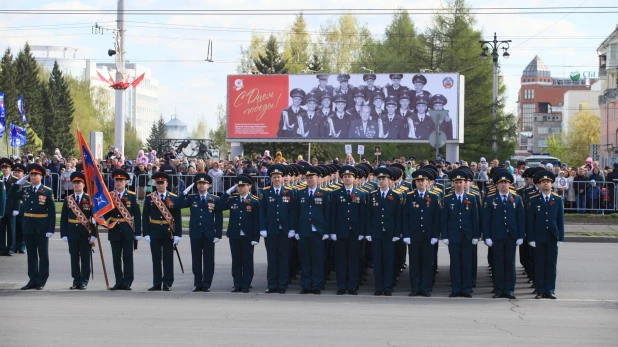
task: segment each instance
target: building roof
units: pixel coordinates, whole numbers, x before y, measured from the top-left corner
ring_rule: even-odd
[[[187,126],[187,123],[184,122],[177,118],[172,118],[170,121],[166,122],[165,126]]]
[[[550,71],[546,65],[540,59],[537,54],[533,59],[527,66],[523,72],[523,76],[529,77],[540,76],[546,76],[550,77],[551,75]]]

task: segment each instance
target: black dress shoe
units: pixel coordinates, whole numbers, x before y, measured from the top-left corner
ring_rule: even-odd
[[[467,298],[472,298],[472,295],[469,293],[462,293],[461,296]]]
[[[203,288],[200,286],[195,286],[193,290],[191,291],[194,292],[199,292],[203,291]]]
[[[535,296],[535,299],[541,299],[542,297],[542,295],[538,294]]]
[[[18,250],[17,253],[24,254],[25,254],[25,251],[23,250]]]
[[[122,290],[122,285],[116,284],[115,285],[109,288],[109,290],[113,291],[118,290]]]
[[[495,290],[493,289],[489,292],[493,294],[495,293]]]
[[[355,289],[348,289],[348,294],[353,295],[358,295],[358,291]]]
[[[313,288],[312,293],[316,295],[320,295],[321,294],[321,290],[319,289],[314,289]]]
[[[277,293],[279,292],[275,289],[266,289],[265,292],[267,294],[272,294]]]
[[[210,292],[210,288],[203,287],[202,291],[205,292]]]
[[[507,298],[511,300],[515,300],[516,298],[516,296],[512,294],[507,294],[503,297]]]
[[[496,299],[494,298],[499,298],[504,297],[500,294],[495,294],[491,297],[493,298]]]
[[[165,291],[170,291],[171,289],[171,287],[166,285],[163,285],[163,286],[162,290]]]
[[[235,293],[242,292],[242,288],[235,288],[230,292]]]
[[[21,286],[21,290],[28,290],[33,289],[37,286],[35,285],[28,284],[26,285],[22,287]]]
[[[286,293],[286,289],[280,288],[276,291],[280,294],[284,294]]]
[[[385,291],[384,294],[384,296],[392,296],[392,292],[389,291]]]
[[[409,293],[408,296],[410,297],[414,297],[418,295],[419,293],[415,291],[413,291]]]
[[[374,294],[374,296],[380,296],[384,293],[381,291],[375,291]]]
[[[152,287],[147,290],[149,291],[161,291],[161,286],[159,285],[157,286],[152,286]]]
[[[531,288],[535,288],[535,285],[533,284],[529,287]]]
[[[544,293],[543,298],[550,299],[557,299],[557,297],[555,295],[551,294],[545,294]]]
[[[453,292],[449,294],[449,297],[452,298],[460,296],[457,294],[459,293],[455,293]]]
[[[79,289],[77,287],[79,286],[76,285],[71,286],[69,289],[72,290]]]
[[[44,285],[36,285],[34,288],[34,289],[39,290],[40,290],[44,289]]]
[[[122,285],[120,289],[126,291],[131,291],[132,289],[131,287],[126,285]]]
[[[420,295],[424,297],[431,297],[431,293],[427,292],[419,292],[419,296]]]
[[[344,289],[339,289],[338,291],[337,289],[336,295],[342,295],[346,294],[346,290]]]
[[[472,288],[476,288],[476,283],[472,285]]]
[[[312,293],[312,291],[308,289],[302,289],[300,292],[300,294],[308,294]]]
[[[248,289],[243,288],[242,291],[242,293],[249,293],[249,289],[247,288]]]

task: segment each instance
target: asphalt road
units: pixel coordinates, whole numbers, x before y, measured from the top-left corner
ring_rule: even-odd
[[[95,279],[91,281],[87,291],[70,291],[71,279],[67,245],[56,237],[50,243],[51,277],[43,291],[21,291],[17,289],[27,282],[26,255],[0,258],[0,346],[71,346],[123,344],[180,346],[200,344],[210,346],[283,346],[300,344],[308,346],[375,346],[476,345],[509,346],[514,345],[615,346],[618,335],[618,244],[567,243],[560,247],[557,292],[558,300],[535,300],[523,277],[519,275],[516,293],[519,300],[491,299],[491,289],[486,264],[486,246],[479,246],[479,280],[472,299],[448,299],[448,250],[440,244],[440,270],[432,298],[408,298],[408,273],[402,275],[393,297],[372,297],[372,280],[360,288],[360,296],[336,296],[334,282],[330,281],[322,295],[299,295],[298,281],[294,281],[285,295],[264,295],[266,266],[264,245],[260,242],[255,251],[256,273],[251,294],[230,293],[231,281],[229,246],[224,238],[217,246],[215,279],[210,293],[192,293],[192,279],[188,238],[184,237],[179,246],[185,267],[184,275],[176,262],[175,282],[171,292],[146,292],[152,279],[150,250],[144,241],[135,254],[136,278],[131,292],[106,292],[98,252],[95,259]],[[105,258],[111,272],[111,252],[108,241],[104,241]]]

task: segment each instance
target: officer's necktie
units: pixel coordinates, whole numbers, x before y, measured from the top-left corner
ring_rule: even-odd
[[[311,189],[309,192],[309,197],[311,198],[313,194],[313,192]]]
[[[275,193],[278,198],[279,194],[279,189],[276,189],[275,192]]]
[[[37,191],[36,187],[33,186],[32,188],[32,192],[33,194],[36,193],[36,189]]]
[[[507,199],[506,200],[506,195],[503,195],[502,197],[503,203],[506,203]]]
[[[204,204],[206,200],[205,196],[202,195],[201,198],[201,203]]]
[[[163,200],[164,200],[164,194],[160,194],[160,199]]]
[[[462,204],[463,202],[463,196],[459,196],[459,203]]]
[[[549,198],[548,195],[545,199],[546,203],[549,203]]]
[[[382,194],[382,198],[385,199],[386,198],[386,194],[384,191]]]
[[[419,193],[421,194],[419,195],[422,200],[424,198],[424,194],[423,193]]]
[[[75,200],[78,205],[79,205],[79,195],[76,194],[75,196]]]
[[[348,197],[349,196],[351,195],[351,190],[347,190]]]

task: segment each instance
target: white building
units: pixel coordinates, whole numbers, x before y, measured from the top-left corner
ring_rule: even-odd
[[[598,80],[590,85],[590,90],[570,90],[565,92],[564,97],[564,102],[562,110],[562,129],[565,134],[569,129],[569,122],[579,111],[588,110],[600,116],[600,109],[598,103],[598,97],[604,93],[601,89],[601,84]]]
[[[186,123],[177,118],[177,115],[172,115],[172,118],[165,124],[166,130],[166,139],[188,139],[190,136],[188,131],[188,127]]]
[[[116,82],[116,75],[115,64],[109,64],[97,63],[91,60],[77,58],[78,48],[55,46],[30,46],[35,59],[47,70],[51,71],[57,60],[60,69],[64,74],[80,80],[89,80],[92,88],[101,87],[108,91],[110,107],[114,111],[115,91],[109,87],[108,83],[102,81],[97,74],[98,71],[104,78],[111,78]],[[136,129],[138,135],[142,141],[146,140],[153,124],[157,121],[159,114],[158,95],[159,81],[153,78],[150,68],[134,63],[126,63],[125,72],[130,82],[145,72],[145,77],[137,88],[130,87],[125,92],[125,98],[124,113],[126,118]]]

